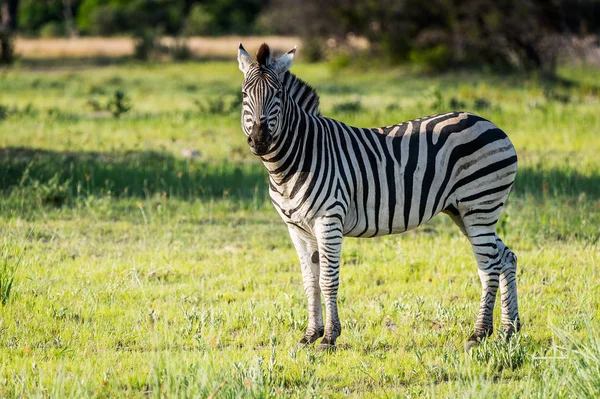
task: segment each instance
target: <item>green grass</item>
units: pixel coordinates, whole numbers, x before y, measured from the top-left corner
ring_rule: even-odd
[[[335,70],[329,65],[296,65],[292,70],[320,91],[323,113],[360,126],[381,126],[457,107],[487,117],[507,132],[518,150],[520,171],[499,228],[504,240],[519,257],[518,279],[523,332],[507,343],[495,336],[469,354],[462,349],[475,321],[480,291],[476,266],[468,243],[449,219],[441,215],[424,227],[404,235],[344,242],[339,306],[343,329],[337,353],[319,353],[312,347],[296,347],[308,320],[299,264],[285,227],[268,201],[266,173],[246,147],[234,104],[243,78],[234,59],[229,63],[125,65],[92,69],[6,70],[0,72],[0,227],[9,269],[24,251],[5,306],[0,306],[0,397],[206,397],[220,389],[216,397],[501,397],[590,397],[599,396],[600,318],[600,137],[600,70],[562,68],[559,79],[549,80],[533,75],[498,75],[482,72],[455,72],[437,76],[413,75],[406,70]],[[118,118],[89,106],[91,99],[105,105],[121,89],[133,107]],[[181,155],[197,149],[192,160]]]

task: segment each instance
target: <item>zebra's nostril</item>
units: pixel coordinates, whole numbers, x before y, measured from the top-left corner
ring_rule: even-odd
[[[247,140],[248,144],[252,147],[254,147],[254,142],[251,137],[248,137]]]

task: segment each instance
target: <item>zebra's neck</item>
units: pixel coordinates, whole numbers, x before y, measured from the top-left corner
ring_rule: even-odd
[[[277,181],[285,180],[287,176],[297,171],[296,167],[302,160],[307,151],[307,136],[314,135],[314,130],[309,128],[319,116],[307,112],[289,97],[284,97],[282,108],[283,115],[281,125],[281,132],[273,146],[273,150],[267,155],[261,158],[271,177]]]
[[[320,115],[319,104],[319,98],[315,90],[308,84],[288,71],[283,77],[283,84],[290,99],[298,105],[300,109],[304,110],[308,115]]]

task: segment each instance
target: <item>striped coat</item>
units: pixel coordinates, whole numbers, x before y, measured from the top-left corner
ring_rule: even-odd
[[[515,274],[516,258],[495,232],[495,227],[517,171],[517,157],[514,147],[504,132],[484,118],[465,112],[453,112],[421,118],[381,128],[356,128],[320,115],[318,97],[313,89],[288,71],[294,51],[274,61],[267,46],[263,44],[254,62],[240,45],[238,60],[245,75],[242,125],[252,151],[260,157],[269,172],[271,200],[286,224],[299,255],[309,307],[308,329],[301,342],[310,343],[325,335],[320,345],[324,349],[333,348],[342,329],[336,309],[342,236],[367,237],[399,233],[418,227],[440,212],[448,214],[472,244],[482,284],[482,296],[475,331],[466,344],[470,347],[493,331],[492,316],[497,288],[502,294],[502,321],[509,336],[519,327]],[[325,298],[326,323],[321,311],[321,294]]]

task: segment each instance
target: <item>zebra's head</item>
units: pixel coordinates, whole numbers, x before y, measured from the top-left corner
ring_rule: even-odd
[[[282,120],[282,104],[284,96],[284,87],[282,83],[283,74],[290,69],[293,60],[296,48],[285,54],[277,60],[272,57],[269,47],[264,43],[258,50],[256,61],[253,60],[240,43],[238,54],[239,69],[244,73],[244,81],[242,85],[242,92],[243,96],[241,122],[243,130],[247,137],[247,141],[253,154],[261,156],[267,154],[281,132]]]

